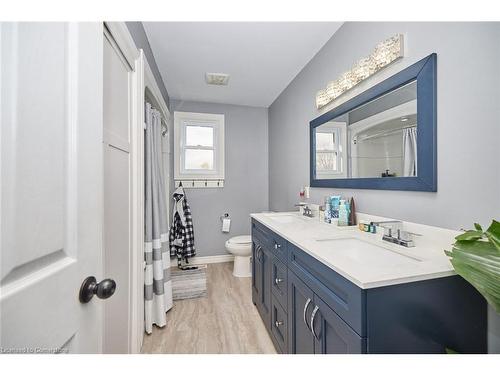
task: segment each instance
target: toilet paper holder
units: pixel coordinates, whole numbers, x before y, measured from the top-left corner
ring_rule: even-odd
[[[220,220],[222,223],[224,219],[230,219],[230,217],[228,213],[224,213],[224,214],[220,216]]]

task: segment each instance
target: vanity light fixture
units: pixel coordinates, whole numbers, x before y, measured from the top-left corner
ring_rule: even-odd
[[[345,92],[349,90],[364,80],[403,56],[404,52],[404,38],[403,34],[397,34],[385,40],[378,44],[369,56],[361,59],[353,66],[351,70],[344,73],[336,80],[329,83],[325,89],[318,91],[316,98],[316,105],[318,110],[337,98]]]

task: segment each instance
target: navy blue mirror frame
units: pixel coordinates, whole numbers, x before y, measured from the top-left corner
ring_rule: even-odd
[[[437,55],[433,53],[362,93],[310,122],[310,187],[347,188],[364,189],[420,191],[437,192],[437,186]],[[362,105],[409,83],[415,80],[417,81],[417,162],[417,177],[354,178],[328,179],[315,179],[315,128]]]

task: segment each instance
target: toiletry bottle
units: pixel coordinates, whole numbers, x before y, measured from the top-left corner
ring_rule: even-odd
[[[320,222],[324,222],[325,220],[325,208],[324,206],[320,206],[319,209],[319,220]]]
[[[348,224],[348,208],[345,201],[344,200],[340,200],[339,204],[338,213],[338,226],[347,226]]]
[[[331,213],[331,217],[336,219],[337,218],[339,217],[339,210],[340,196],[332,196],[330,197]]]
[[[329,196],[325,196],[324,200],[325,206],[325,210],[324,221],[327,223],[331,223],[332,214],[331,209],[331,205],[330,198]]]
[[[357,225],[356,224],[356,220],[355,205],[353,197],[351,197],[349,203],[350,203],[349,224],[351,226]]]

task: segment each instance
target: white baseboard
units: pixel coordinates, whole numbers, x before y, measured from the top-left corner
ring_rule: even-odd
[[[206,256],[200,257],[196,256],[192,258],[189,259],[189,264],[197,265],[200,264],[221,263],[234,261],[234,255],[230,254],[223,254],[225,255]],[[171,266],[176,268],[177,264],[177,259],[175,258],[171,260]]]

